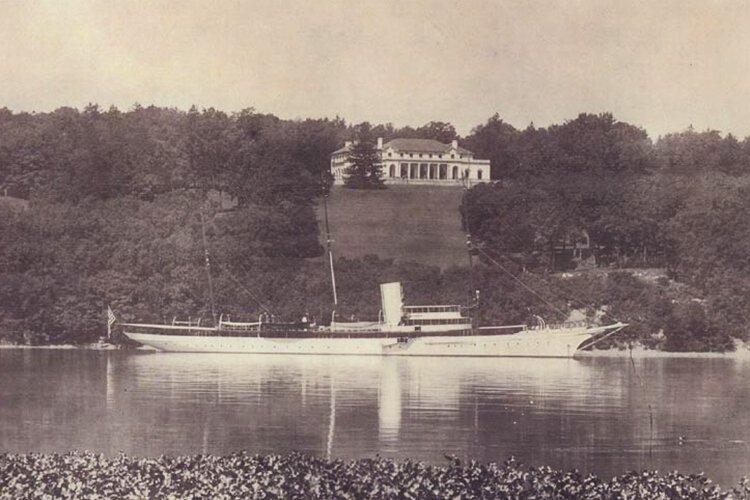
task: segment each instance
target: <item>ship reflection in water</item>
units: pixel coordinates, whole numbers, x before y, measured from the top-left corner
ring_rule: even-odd
[[[118,451],[144,456],[202,453],[224,454],[243,449],[256,453],[286,453],[294,451],[342,459],[381,456],[446,464],[445,455],[484,461],[502,461],[513,455],[524,463],[596,473],[607,478],[630,469],[655,468],[664,471],[676,469],[686,473],[705,471],[712,479],[728,485],[750,472],[750,363],[724,359],[672,359],[631,361],[626,359],[406,358],[354,356],[310,356],[47,351],[25,352],[0,351],[0,360],[12,378],[5,377],[0,415],[0,448],[11,452],[89,450],[115,455]]]
[[[575,420],[590,410],[589,406],[620,398],[622,388],[610,385],[604,401],[595,397],[597,369],[573,360],[422,358],[392,358],[355,356],[211,355],[170,353],[126,357],[114,360],[128,376],[113,379],[114,384],[125,382],[130,388],[108,388],[107,392],[122,399],[114,406],[135,413],[130,421],[161,421],[158,432],[177,433],[167,446],[191,450],[190,435],[204,434],[209,418],[218,423],[202,452],[220,453],[244,447],[261,452],[298,451],[345,458],[377,454],[442,462],[446,453],[467,457],[480,455],[502,459],[514,453],[513,442],[538,437],[537,447],[545,446],[546,433],[533,430],[533,405],[544,415],[556,414],[562,423],[575,426]],[[144,428],[146,435],[154,432]]]

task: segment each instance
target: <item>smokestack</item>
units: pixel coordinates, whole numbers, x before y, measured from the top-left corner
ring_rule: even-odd
[[[401,320],[403,312],[403,290],[400,282],[393,282],[380,284],[381,298],[381,304],[384,323],[389,326],[393,327],[398,325]]]
[[[383,147],[383,139],[382,137],[378,137],[377,140],[377,149],[382,149]]]
[[[451,144],[451,145],[453,149],[458,149],[458,141],[454,139]]]

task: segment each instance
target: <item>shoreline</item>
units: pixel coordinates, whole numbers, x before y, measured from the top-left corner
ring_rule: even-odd
[[[71,344],[28,345],[20,344],[4,344],[0,343],[0,349],[39,350],[80,350],[103,351],[152,351],[156,352],[156,349],[146,346],[122,348],[119,345],[106,343],[102,344],[92,343],[94,344],[83,344],[79,345]]]
[[[586,351],[580,351],[575,354],[574,358],[621,358],[632,357],[638,359],[677,358],[710,359],[723,359],[750,360],[750,346],[741,341],[736,341],[736,347],[734,351],[726,352],[675,352],[650,349],[637,345],[630,349],[626,348],[622,349],[616,348]],[[76,350],[111,351],[160,352],[156,349],[146,346],[122,348],[115,344],[104,343],[100,344],[95,343],[78,345],[70,344],[40,345],[0,344],[0,349],[7,349]]]
[[[575,358],[625,358],[632,357],[636,359],[679,358],[688,359],[725,359],[746,360],[750,361],[750,350],[744,348],[729,352],[678,352],[654,350],[638,347],[631,349],[614,349],[587,351],[581,351],[575,354]]]
[[[750,345],[738,339],[734,339],[734,345],[735,349],[733,351],[721,352],[686,352],[666,351],[655,349],[649,349],[640,344],[636,343],[629,348],[615,348],[599,350],[595,349],[588,351],[579,351],[574,357],[586,358],[607,357],[629,357],[641,359],[648,358],[684,358],[707,359],[725,359],[750,360]]]

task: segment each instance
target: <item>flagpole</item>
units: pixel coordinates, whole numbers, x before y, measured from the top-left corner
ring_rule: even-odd
[[[115,323],[116,319],[114,313],[109,305],[107,305],[107,338],[111,343],[111,326]]]

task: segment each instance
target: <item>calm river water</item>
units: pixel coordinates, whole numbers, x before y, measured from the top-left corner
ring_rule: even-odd
[[[485,461],[502,461],[512,455],[524,463],[593,472],[607,479],[631,469],[654,468],[664,472],[675,469],[688,473],[703,471],[726,488],[750,472],[750,361],[723,359],[619,359],[585,358],[580,360],[338,357],[255,355],[220,355],[1,349],[0,354],[0,452],[61,452],[76,449],[115,454],[121,451],[142,456],[195,453],[223,454],[242,449],[260,453],[302,452],[345,459],[376,456],[420,459],[436,464],[446,464],[445,454]]]

